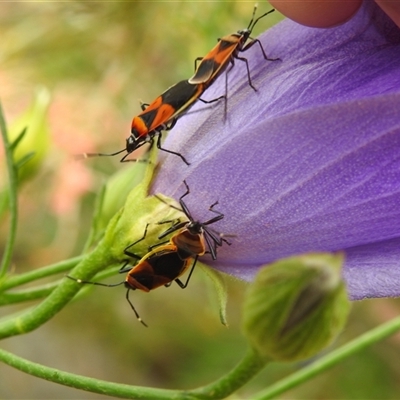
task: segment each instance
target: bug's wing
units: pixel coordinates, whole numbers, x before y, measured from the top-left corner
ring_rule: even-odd
[[[200,84],[208,82],[211,78],[214,72],[214,66],[215,62],[214,59],[203,59],[200,64],[195,73],[188,81],[189,83],[194,84]]]

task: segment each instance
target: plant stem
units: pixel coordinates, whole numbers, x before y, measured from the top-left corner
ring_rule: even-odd
[[[274,384],[265,390],[258,393],[253,400],[263,400],[275,398],[279,395],[319,374],[331,367],[337,364],[344,359],[387,337],[388,337],[400,330],[400,316],[362,335],[338,349],[333,351],[327,355],[288,377]]]
[[[157,400],[184,399],[184,393],[182,392],[167,390],[132,386],[124,384],[110,382],[87,377],[61,371],[57,369],[44,366],[27,360],[17,356],[4,350],[0,349],[0,360],[6,364],[19,370],[29,374],[49,381],[78,389],[121,398],[140,399],[153,399]]]
[[[13,292],[9,293],[0,293],[0,306],[2,306],[35,300],[42,299],[48,296],[57,286],[60,282],[53,282],[53,283],[45,285],[38,287]]]
[[[254,351],[250,349],[236,367],[223,377],[208,385],[197,389],[185,392],[193,399],[222,399],[233,393],[249,381],[265,367],[268,361],[262,358]]]
[[[212,384],[199,389],[189,391],[185,391],[148,388],[110,382],[73,374],[48,367],[29,361],[4,350],[0,349],[0,361],[25,373],[56,383],[83,390],[121,398],[138,399],[175,400],[204,399],[220,399],[229,395],[242,386],[265,366],[266,362],[253,352],[248,352],[242,361],[229,373],[224,377]]]
[[[10,225],[6,243],[0,267],[0,279],[7,273],[11,262],[17,229],[18,210],[17,203],[17,185],[18,183],[17,170],[14,164],[12,146],[9,142],[6,124],[1,104],[0,102],[0,129],[4,146],[9,180],[9,197],[8,195],[10,214]]]
[[[0,338],[8,337],[29,332],[35,329],[46,322],[62,309],[75,295],[83,286],[71,280],[67,279],[63,279],[60,285],[52,291],[50,295],[32,310],[25,311],[16,318],[7,320],[0,325]],[[74,275],[78,276],[84,280],[89,279],[98,271],[106,268],[115,261],[111,256],[104,245],[99,245],[92,253],[88,254],[74,270]]]
[[[53,264],[43,267],[39,269],[16,275],[8,277],[5,281],[0,284],[0,291],[4,291],[33,281],[68,271],[84,259],[84,255],[79,256]]]

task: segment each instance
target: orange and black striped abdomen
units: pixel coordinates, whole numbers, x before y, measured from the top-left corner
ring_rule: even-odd
[[[126,285],[132,289],[138,289],[147,292],[170,283],[183,274],[189,266],[190,260],[182,260],[176,251],[175,246],[167,246],[169,250],[158,250],[156,249],[151,252],[136,265],[128,274],[126,280]]]
[[[143,112],[133,119],[132,124],[132,133],[136,138],[144,136],[159,128],[163,129],[163,126],[169,122],[181,112],[187,108],[196,100],[199,89],[197,85],[190,84],[186,79],[169,88],[145,109]]]
[[[201,61],[193,77],[189,79],[189,82],[195,84],[199,84],[203,83],[207,85],[211,84],[214,79],[222,72],[232,59],[234,57],[236,50],[241,43],[242,36],[237,34],[231,34],[220,39],[218,43]]]

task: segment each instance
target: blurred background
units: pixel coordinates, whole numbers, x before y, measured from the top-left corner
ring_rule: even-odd
[[[20,192],[20,217],[14,264],[16,273],[32,270],[79,254],[89,230],[95,197],[101,185],[117,171],[131,167],[119,164],[119,157],[86,160],[78,163],[71,161],[72,155],[87,152],[112,152],[124,148],[132,117],[140,112],[139,101],[149,102],[179,80],[190,77],[194,68],[194,59],[205,54],[215,45],[217,38],[247,26],[253,9],[254,2],[74,2],[43,2],[1,3],[0,8],[0,98],[10,129],[17,128],[38,93],[50,95],[41,138],[31,145],[42,157],[26,170]],[[246,351],[246,344],[240,333],[241,305],[245,284],[229,279],[228,329],[220,324],[214,291],[204,273],[197,269],[186,291],[175,285],[148,293],[134,292],[131,297],[140,314],[149,326],[148,330],[138,323],[126,302],[123,288],[93,288],[35,332],[3,341],[0,346],[32,361],[73,373],[116,382],[154,387],[187,389],[210,383],[234,366]],[[345,399],[394,399],[400,397],[400,334],[349,359],[312,381],[285,394],[282,398]],[[92,399],[101,397],[37,379],[0,363],[0,397],[10,399]],[[347,329],[335,345],[341,344],[400,313],[399,300],[380,299],[355,303]],[[251,394],[298,369],[299,365],[278,364],[268,368],[232,398],[251,398]],[[282,18],[277,12],[256,25],[254,37]],[[6,217],[2,215],[0,227],[0,249],[3,249],[8,227]],[[6,178],[3,156],[0,152],[0,189],[4,188]],[[21,305],[0,309],[0,317],[24,309]],[[259,4],[259,14],[272,8],[265,1]]]

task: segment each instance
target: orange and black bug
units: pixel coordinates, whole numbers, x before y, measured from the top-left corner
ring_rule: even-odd
[[[108,156],[113,156],[121,153],[126,152],[120,161],[125,162],[134,161],[127,159],[129,154],[148,143],[152,144],[156,135],[157,137],[157,147],[164,151],[179,156],[187,164],[189,164],[185,158],[180,154],[161,147],[161,132],[164,130],[170,130],[175,124],[179,115],[189,108],[192,104],[202,92],[202,84],[198,85],[189,83],[186,79],[172,86],[159,96],[150,104],[141,104],[142,112],[133,118],[131,125],[131,135],[126,139],[126,148],[110,154],[102,153],[86,153],[83,157]]]
[[[148,224],[146,226],[143,237],[126,248],[124,253],[131,258],[139,260],[135,266],[131,267],[128,260],[120,270],[121,273],[128,272],[126,279],[123,283],[128,289],[126,297],[139,320],[144,324],[141,320],[129,299],[129,291],[137,289],[148,292],[161,286],[168,286],[174,281],[183,289],[187,287],[199,257],[206,253],[206,245],[214,261],[217,256],[217,246],[222,246],[223,242],[231,244],[218,233],[212,230],[208,226],[224,218],[223,214],[213,209],[217,202],[211,205],[209,210],[218,215],[205,222],[195,221],[183,199],[190,193],[189,185],[183,180],[186,190],[179,200],[180,205],[188,221],[177,221],[158,238],[162,239],[174,232],[178,231],[167,242],[163,242],[150,247],[149,252],[141,258],[128,249],[146,238]],[[179,278],[190,269],[185,284]],[[167,223],[172,221],[164,221],[160,223]]]
[[[249,85],[256,90],[252,83],[247,59],[238,55],[258,43],[265,59],[271,61],[275,61],[279,59],[268,58],[259,40],[251,38],[252,31],[259,20],[275,10],[271,10],[254,20],[257,7],[254,7],[252,18],[247,28],[221,38],[218,43],[205,57],[196,59],[201,62],[196,68],[195,74],[188,80],[183,80],[172,86],[155,99],[151,104],[141,104],[142,112],[133,118],[131,125],[131,134],[127,139],[125,148],[116,152],[108,154],[104,153],[85,153],[83,157],[106,156],[112,156],[126,152],[120,162],[137,161],[126,158],[133,152],[148,143],[153,144],[155,137],[157,136],[156,144],[159,149],[178,156],[188,165],[190,165],[182,154],[162,147],[162,131],[172,129],[180,116],[185,112],[198,100],[208,104],[227,97],[221,96],[212,100],[204,100],[200,98],[203,93],[230,63],[232,69],[235,59],[244,61],[246,65]]]
[[[174,281],[182,288],[186,288],[191,276],[197,261],[197,257],[188,256],[184,258],[179,254],[175,245],[162,243],[149,248],[149,252],[145,256],[141,257],[129,251],[129,248],[141,241],[146,237],[148,225],[146,226],[143,237],[130,245],[124,250],[125,255],[139,261],[132,267],[127,260],[118,272],[123,273],[128,272],[124,281],[114,284],[104,284],[99,282],[85,281],[68,276],[67,277],[82,284],[91,284],[100,286],[113,287],[123,285],[127,288],[126,298],[137,318],[144,326],[148,326],[140,317],[129,297],[129,292],[136,289],[148,292],[162,286],[168,287]],[[178,278],[185,273],[190,267],[190,271],[185,284]]]
[[[192,105],[199,97],[203,91],[202,84],[192,84],[185,80],[171,87],[158,97],[151,104],[142,106],[143,111],[137,116],[133,118],[131,126],[131,133],[126,142],[126,150],[129,155],[132,152],[145,144],[153,141],[155,136],[157,136],[157,147],[161,150],[179,156],[185,163],[189,165],[186,159],[181,154],[161,147],[162,131],[172,129],[176,122],[178,117]]]
[[[162,131],[172,129],[179,117],[191,107],[193,103],[199,100],[205,103],[212,103],[224,97],[224,96],[211,100],[204,100],[199,97],[204,92],[205,88],[203,83],[195,84],[189,83],[186,79],[171,87],[150,104],[146,104],[142,105],[143,112],[137,116],[133,118],[131,126],[131,133],[126,142],[126,150],[128,154],[147,143],[152,142],[157,135],[157,147],[161,150],[178,156],[188,165],[190,165],[182,154],[161,147],[161,143]]]
[[[246,51],[252,47],[257,42],[265,60],[274,61],[279,60],[279,58],[276,59],[268,58],[261,43],[258,39],[251,38],[252,31],[259,20],[274,11],[273,9],[254,20],[257,6],[254,6],[253,15],[247,28],[218,39],[218,43],[206,56],[197,58],[196,65],[199,60],[201,62],[196,68],[195,74],[189,79],[189,83],[194,84],[205,84],[207,87],[222,73],[230,62],[231,66],[227,72],[233,67],[235,59],[245,62],[247,70],[248,82],[251,87],[256,91],[257,90],[252,83],[248,62],[246,58],[239,56],[239,53]]]
[[[142,112],[133,118],[131,125],[131,134],[126,141],[126,148],[110,154],[100,153],[86,153],[83,157],[106,156],[113,156],[125,152],[127,153],[122,157],[121,162],[137,161],[128,159],[129,154],[148,143],[152,144],[157,135],[156,145],[159,149],[171,154],[177,155],[188,165],[189,163],[182,154],[163,148],[161,143],[162,135],[162,131],[172,129],[179,117],[192,106],[195,101],[199,100],[205,103],[211,103],[225,97],[223,96],[209,101],[200,99],[200,95],[204,92],[205,88],[203,83],[195,84],[189,83],[186,79],[172,86],[158,97],[150,104],[141,104]]]
[[[176,246],[178,254],[182,258],[203,256],[206,252],[206,245],[213,260],[217,259],[217,247],[222,246],[223,242],[231,244],[219,234],[208,226],[223,219],[224,215],[220,212],[213,209],[219,202],[213,203],[208,209],[218,215],[204,222],[197,221],[192,217],[191,213],[183,199],[191,192],[186,181],[183,181],[187,191],[180,197],[179,202],[181,209],[189,221],[164,221],[160,223],[175,222],[172,226],[158,237],[161,239],[174,232],[179,231],[170,238],[170,243]]]
[[[92,284],[101,286],[112,287],[123,285],[127,288],[126,298],[137,318],[143,325],[147,326],[141,318],[129,298],[129,292],[136,289],[148,292],[162,286],[169,287],[174,280],[182,289],[187,287],[199,257],[206,253],[206,244],[213,259],[216,259],[217,251],[217,246],[221,246],[224,242],[230,245],[228,241],[215,231],[211,230],[208,226],[224,218],[223,214],[213,209],[217,202],[210,206],[210,210],[217,214],[214,218],[202,223],[194,220],[183,198],[191,192],[185,180],[186,191],[178,201],[189,221],[177,221],[159,237],[161,239],[174,232],[179,231],[171,237],[169,241],[159,243],[150,247],[148,252],[143,258],[128,250],[133,246],[145,239],[149,223],[146,226],[142,237],[124,249],[125,255],[138,261],[132,268],[128,259],[121,268],[120,273],[127,273],[125,280],[116,284],[105,284],[97,282],[85,281],[68,276],[71,279],[83,284]],[[185,283],[178,279],[190,269]],[[172,221],[164,221],[161,223],[167,223]]]
[[[247,59],[239,56],[239,52],[243,52],[258,43],[265,59],[272,61],[279,60],[268,58],[259,40],[250,37],[253,28],[260,19],[275,11],[271,10],[254,20],[257,7],[255,7],[252,18],[247,28],[236,33],[222,37],[217,44],[205,57],[196,59],[201,62],[197,67],[194,75],[188,80],[183,80],[172,86],[159,96],[151,104],[141,104],[142,112],[133,118],[131,125],[131,134],[126,140],[126,148],[113,153],[84,153],[82,157],[112,156],[126,152],[120,161],[122,162],[137,161],[126,158],[133,152],[148,143],[153,144],[155,137],[157,136],[156,144],[159,149],[178,156],[188,165],[190,165],[182,154],[162,147],[162,131],[172,129],[179,117],[185,112],[198,100],[208,104],[227,97],[221,96],[212,100],[204,100],[200,98],[202,94],[228,65],[230,63],[232,68],[234,64],[234,58],[246,62],[249,86],[256,90],[252,83]]]
[[[129,251],[130,248],[145,239],[147,232],[148,224],[147,224],[142,238],[128,246],[124,251],[125,255],[131,258],[137,259],[138,263],[132,268],[127,260],[120,270],[120,273],[128,272],[126,281],[131,289],[138,289],[147,292],[162,286],[169,286],[174,280],[182,288],[186,287],[189,281],[192,272],[198,259],[193,259],[192,254],[187,254],[183,257],[178,251],[177,246],[170,242],[163,242],[149,247],[149,251],[145,256],[141,258],[137,255]],[[192,262],[192,266],[191,271],[185,284],[182,283],[178,278],[185,273]]]
[[[141,319],[131,302],[129,298],[129,291],[138,289],[147,292],[162,286],[169,287],[174,280],[182,289],[187,287],[191,276],[197,262],[197,258],[187,254],[184,259],[174,244],[161,244],[152,249],[132,267],[126,262],[119,272],[128,272],[124,284],[127,289],[126,298],[138,319],[143,325],[147,326]],[[129,248],[138,242],[136,242],[124,250],[126,255],[132,258],[140,259],[135,253],[129,252]],[[190,267],[190,271],[185,283],[179,279]]]

